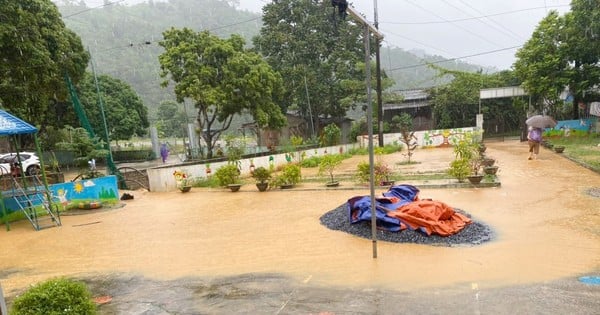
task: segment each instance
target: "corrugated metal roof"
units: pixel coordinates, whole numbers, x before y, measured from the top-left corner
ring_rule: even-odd
[[[35,127],[28,123],[14,116],[3,110],[0,110],[0,135],[5,135],[28,134],[35,133],[38,131]]]

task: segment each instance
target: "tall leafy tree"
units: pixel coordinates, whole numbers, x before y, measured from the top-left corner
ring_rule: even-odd
[[[66,28],[56,7],[50,0],[0,0],[0,61],[0,105],[14,114],[38,126],[57,126],[61,122],[53,116],[56,112],[56,105],[67,99],[67,93],[64,76],[68,74],[75,83],[83,77],[89,58],[88,54],[83,48],[80,38],[73,32]]]
[[[213,148],[222,132],[229,128],[234,115],[246,112],[252,115],[258,127],[281,128],[285,123],[285,117],[277,104],[280,102],[283,86],[281,76],[270,67],[259,55],[244,48],[245,41],[238,35],[233,35],[228,39],[221,39],[205,31],[197,33],[187,28],[181,29],[172,28],[163,33],[164,40],[159,43],[166,51],[158,57],[161,67],[161,75],[165,80],[162,86],[167,86],[170,78],[175,84],[174,88],[178,102],[183,102],[186,98],[192,100],[198,110],[197,121],[201,131],[201,136],[207,147],[207,157],[212,157]]]
[[[565,55],[568,56],[569,64],[569,71],[566,73],[569,78],[569,88],[576,98],[573,104],[573,118],[578,118],[579,108],[578,101],[588,102],[600,98],[597,88],[600,84],[600,0],[571,0],[571,11],[565,15],[565,25],[564,44],[561,48],[565,51]]]
[[[283,75],[285,87],[284,103],[286,109],[290,107],[296,109],[308,122],[312,117],[319,127],[317,118],[344,117],[348,108],[354,104],[342,101],[353,93],[355,85],[343,84],[351,80],[364,80],[364,72],[356,64],[364,61],[364,49],[362,28],[352,22],[350,18],[342,20],[328,1],[304,0],[279,0],[265,5],[263,9],[263,27],[259,35],[253,39],[255,48],[263,54],[271,66]]]
[[[568,69],[568,60],[564,53],[560,48],[562,33],[564,26],[564,19],[558,15],[557,11],[552,11],[541,21],[529,40],[516,54],[517,58],[514,67],[517,76],[523,81],[522,84],[526,91],[531,94],[534,100],[533,107],[542,111],[545,104],[551,104],[551,109],[549,113],[556,116],[556,105],[560,102],[559,97],[560,93],[564,90],[568,83],[568,79],[565,71]]]
[[[156,115],[156,123],[158,131],[163,137],[180,137],[184,136],[184,132],[187,121],[186,113],[182,110],[180,106],[174,101],[162,101],[159,106]]]
[[[516,80],[512,74],[508,71],[492,74],[472,73],[447,70],[436,66],[441,76],[446,76],[450,75],[454,78],[450,83],[430,89],[431,101],[433,108],[433,114],[436,119],[436,124],[437,128],[453,128],[471,126],[475,125],[476,116],[479,112],[479,95],[480,89],[517,84]],[[498,120],[498,122],[510,129],[515,130],[519,128],[521,118],[524,116],[523,108],[519,108],[516,102],[514,106],[512,98],[502,100],[489,100],[481,104],[481,112],[484,116],[484,119],[492,118]]]
[[[589,101],[598,96],[594,89],[600,82],[600,26],[598,22],[600,18],[600,0],[572,0],[571,5],[571,11],[560,17],[557,12],[551,11],[539,24],[530,39],[517,53],[517,60],[514,65],[515,72],[528,92],[538,99],[535,107],[540,111],[544,110],[561,118],[562,102],[559,98],[560,93],[567,88],[574,97],[574,101],[571,109],[571,116],[575,119],[579,117],[579,109],[578,102],[583,101]]]
[[[79,88],[79,97],[83,107],[95,133],[99,137],[103,139],[105,134],[103,117],[102,116],[97,90],[101,91],[100,92],[105,118],[110,140],[128,140],[134,135],[144,135],[149,125],[147,110],[146,106],[142,102],[140,98],[130,86],[121,80],[105,75],[98,76],[98,90],[96,87],[94,76],[88,73]]]

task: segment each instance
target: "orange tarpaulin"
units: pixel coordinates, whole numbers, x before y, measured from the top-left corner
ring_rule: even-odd
[[[457,233],[467,225],[471,223],[471,219],[462,214],[455,212],[453,208],[442,202],[429,200],[416,200],[395,209],[387,209],[386,215],[390,217],[399,219],[403,223],[404,223],[414,230],[419,228],[429,235],[433,233],[443,236],[448,236]]]

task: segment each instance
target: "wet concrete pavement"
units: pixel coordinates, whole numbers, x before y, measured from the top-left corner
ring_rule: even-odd
[[[600,176],[548,150],[543,150],[537,161],[527,161],[527,146],[517,141],[488,144],[488,154],[498,160],[501,188],[422,189],[421,196],[443,201],[466,211],[495,229],[496,239],[483,245],[446,248],[409,244],[378,243],[378,259],[372,259],[372,241],[327,229],[319,224],[319,217],[354,196],[368,194],[368,190],[336,191],[305,189],[259,193],[250,186],[235,194],[219,189],[195,189],[188,194],[134,191],[135,198],[122,208],[96,212],[80,216],[64,216],[62,227],[35,232],[23,222],[15,223],[9,233],[0,233],[0,280],[8,296],[13,296],[29,284],[51,277],[63,275],[85,279],[96,295],[110,295],[114,300],[100,307],[101,314],[316,314],[328,312],[335,314],[487,314],[600,314],[600,287],[577,282],[579,276],[600,274],[600,198],[585,193],[591,188],[600,186]],[[413,158],[422,163],[406,167],[421,170],[445,168],[452,157],[451,149],[418,150]],[[343,167],[351,171],[362,156],[345,163]],[[405,157],[385,156],[397,161]],[[315,184],[303,184],[302,189]]]

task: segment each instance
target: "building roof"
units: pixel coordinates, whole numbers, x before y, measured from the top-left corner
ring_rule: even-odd
[[[4,136],[9,135],[24,134],[28,134],[35,133],[38,131],[35,127],[28,123],[14,116],[3,110],[0,110],[0,135]]]

